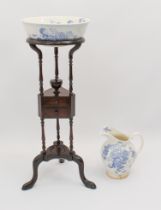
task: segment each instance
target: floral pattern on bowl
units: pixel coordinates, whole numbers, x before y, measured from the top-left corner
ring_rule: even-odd
[[[27,18],[23,20],[27,34],[27,36],[34,39],[47,40],[55,40],[53,41],[60,40],[70,40],[77,39],[84,36],[85,31],[89,21],[89,19],[80,17],[57,16],[47,16],[45,17],[33,17]]]
[[[64,40],[75,39],[77,38],[73,33],[72,31],[62,32],[57,31],[56,29],[50,28],[46,29],[45,27],[41,27],[39,30],[39,34],[33,34],[32,33],[31,38],[35,39],[48,40]]]

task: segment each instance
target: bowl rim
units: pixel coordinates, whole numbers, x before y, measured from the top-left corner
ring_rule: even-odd
[[[22,21],[24,24],[39,25],[54,26],[68,26],[77,25],[81,25],[86,24],[90,22],[90,19],[85,17],[79,16],[30,16],[32,17],[27,17],[22,19]],[[33,17],[34,18],[41,18],[39,19],[43,18],[41,19],[46,18],[81,18],[85,19],[85,22],[65,24],[64,23],[60,24],[62,23],[58,24],[47,23],[43,22],[45,23],[40,23],[32,22]]]

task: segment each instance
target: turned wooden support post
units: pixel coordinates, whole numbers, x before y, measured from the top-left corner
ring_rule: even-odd
[[[70,137],[69,135],[70,143],[70,152],[73,152],[73,118],[71,118],[69,119],[70,131]]]
[[[44,123],[44,118],[41,118],[41,127],[42,137],[41,135],[42,141],[42,150],[44,154],[46,151],[46,146],[45,139],[46,141],[45,136],[45,130],[44,126],[45,122]]]
[[[59,73],[58,64],[58,47],[54,47],[55,59],[55,80],[57,81],[59,77]]]
[[[55,97],[59,97],[59,88],[60,88],[62,84],[62,80],[59,79],[59,75],[58,62],[58,47],[54,47],[55,63],[55,79],[54,79],[50,81],[51,85],[54,89]],[[59,117],[58,112],[57,110],[56,125],[57,139],[57,143],[60,144],[60,130]]]
[[[36,45],[32,44],[30,44],[30,47],[38,54],[39,64],[39,87],[40,93],[42,96],[44,91],[43,86],[43,77],[42,64],[42,60],[43,56],[41,51]]]
[[[76,50],[80,48],[81,44],[82,43],[79,43],[75,45],[69,52],[69,88],[70,96],[72,94],[73,90],[73,55]]]
[[[82,43],[79,43],[75,45],[69,52],[69,94],[72,95],[73,91],[73,55],[76,50],[80,48],[81,44]],[[69,121],[70,130],[69,134],[70,146],[70,152],[73,152],[73,118],[70,118]]]
[[[55,61],[55,79],[50,80],[50,83],[52,87],[54,90],[55,95],[58,96],[59,94],[59,89],[62,85],[62,81],[63,80],[59,79],[59,75],[58,60],[58,47],[54,47]]]
[[[41,51],[36,45],[32,44],[30,44],[30,47],[38,54],[39,64],[39,88],[40,94],[42,97],[44,93],[43,84],[43,75],[42,64],[42,60],[43,56]],[[45,135],[45,130],[44,128],[45,124],[44,119],[42,116],[40,120],[41,122],[41,132],[42,146],[42,150],[44,154],[46,151],[46,145],[45,140],[46,142]]]

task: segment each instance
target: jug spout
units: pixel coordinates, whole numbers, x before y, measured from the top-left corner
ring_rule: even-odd
[[[112,136],[111,131],[112,133],[112,129],[106,126],[106,127],[103,128],[103,135],[109,138],[106,139],[110,139]]]
[[[103,128],[104,135],[108,135],[112,130],[112,129],[106,126],[106,127]]]

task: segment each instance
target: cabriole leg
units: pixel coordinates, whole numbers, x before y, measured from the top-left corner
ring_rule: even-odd
[[[23,185],[22,188],[22,190],[27,190],[33,187],[33,186],[37,180],[38,176],[38,168],[39,164],[43,161],[44,157],[44,154],[42,153],[40,154],[34,158],[33,163],[33,175],[31,180]]]
[[[79,156],[75,154],[73,156],[73,161],[77,163],[79,167],[79,169],[80,177],[82,181],[87,188],[95,189],[96,187],[96,185],[92,182],[86,179],[85,175],[84,174],[84,164],[83,159]]]

